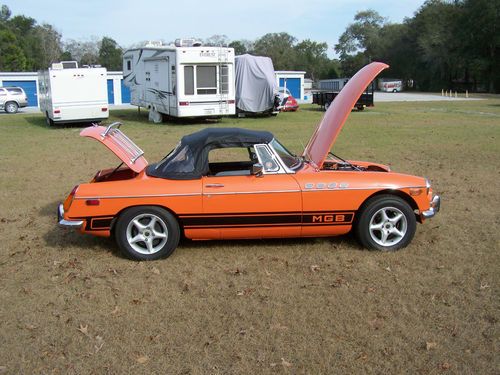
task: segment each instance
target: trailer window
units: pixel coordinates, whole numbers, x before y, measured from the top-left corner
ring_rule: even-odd
[[[130,71],[131,69],[131,61],[129,60],[127,60],[127,70]]]
[[[197,94],[217,94],[216,71],[216,66],[197,66]]]
[[[194,70],[193,66],[185,66],[184,69],[184,94],[187,95],[194,95]]]

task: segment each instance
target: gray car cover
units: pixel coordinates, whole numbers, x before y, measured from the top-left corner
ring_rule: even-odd
[[[236,106],[240,111],[259,113],[272,109],[274,105],[274,97],[277,92],[277,87],[272,60],[268,57],[258,56],[254,56],[247,54],[235,56]]]

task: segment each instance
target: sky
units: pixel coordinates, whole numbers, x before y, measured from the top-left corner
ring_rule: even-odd
[[[328,56],[335,57],[334,47],[339,37],[359,10],[374,9],[391,22],[400,22],[406,17],[411,17],[425,0],[304,0],[300,1],[284,0],[213,0],[209,1],[129,0],[110,1],[104,0],[45,0],[0,0],[0,4],[5,4],[10,8],[13,16],[21,14],[36,19],[38,23],[49,23],[61,33],[64,41],[69,39],[90,40],[93,35],[99,39],[105,36],[113,38],[119,45],[126,48],[142,41],[155,40],[173,41],[178,38],[194,37],[204,39],[216,34],[225,35],[232,41],[241,39],[254,40],[268,33],[285,31],[300,40],[307,39],[328,43]]]

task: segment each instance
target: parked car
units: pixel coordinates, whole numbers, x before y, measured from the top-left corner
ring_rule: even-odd
[[[4,110],[8,113],[17,113],[19,108],[26,107],[28,103],[28,99],[26,94],[21,87],[0,87],[0,109]]]
[[[345,160],[330,151],[354,104],[365,88],[387,65],[375,62],[362,68],[342,90],[325,114],[301,156],[292,155],[270,132],[230,128],[209,128],[183,137],[176,147],[159,162],[148,165],[142,150],[119,130],[120,123],[86,128],[80,134],[105,144],[123,162],[116,168],[99,171],[90,182],[77,185],[58,209],[58,218],[60,226],[78,229],[82,232],[100,236],[114,236],[123,254],[136,260],[151,260],[169,256],[177,246],[181,235],[194,240],[287,237],[317,237],[341,235],[353,230],[363,247],[391,251],[401,249],[410,243],[416,230],[416,222],[422,223],[440,210],[440,196],[434,195],[428,179],[392,172],[388,166],[364,161]],[[223,152],[229,148],[232,156],[236,147],[242,151],[239,159],[220,162],[212,161],[213,150]]]
[[[299,107],[299,104],[288,89],[284,87],[280,87],[278,90],[278,94],[280,99],[280,111],[284,112],[293,111],[297,111]]]

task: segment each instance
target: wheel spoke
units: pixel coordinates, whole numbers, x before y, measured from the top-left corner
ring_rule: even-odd
[[[370,224],[370,230],[372,230],[381,231],[383,226],[383,222],[379,223],[373,224]]]
[[[381,210],[380,213],[382,218],[382,222],[388,221],[389,219],[388,217],[385,209]]]
[[[134,219],[136,220],[133,220],[133,223],[135,227],[139,230],[142,230],[146,228],[147,226],[142,224],[138,219]]]
[[[167,238],[167,234],[165,233],[159,232],[155,230],[151,231],[153,232],[153,239],[162,239]]]
[[[149,227],[153,232],[155,229],[155,225],[157,221],[156,217],[153,216],[150,221],[148,225],[146,226]]]
[[[403,216],[403,214],[401,213],[397,213],[395,216],[389,219],[389,222],[393,224],[394,225],[395,225],[400,221]]]
[[[131,244],[134,244],[138,242],[144,242],[145,239],[143,235],[139,234],[129,240],[130,245]]]
[[[392,234],[398,237],[399,238],[403,237],[404,235],[405,234],[400,231],[400,230],[395,227],[393,227],[391,231],[391,235]]]
[[[149,240],[145,242],[148,250],[151,253],[153,253],[153,249],[154,251],[152,240]]]
[[[385,244],[387,240],[388,236],[388,235],[387,231],[383,230],[381,232],[381,240],[382,244]]]

